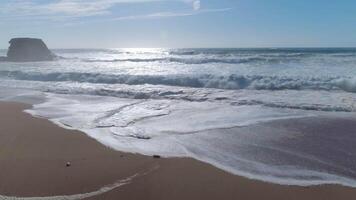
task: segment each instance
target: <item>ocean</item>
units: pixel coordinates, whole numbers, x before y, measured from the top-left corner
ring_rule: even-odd
[[[352,148],[356,141],[356,130],[351,132],[329,135],[322,132],[313,133],[293,130],[287,127],[273,128],[265,124],[287,120],[293,120],[336,117],[346,119],[356,119],[356,49],[348,48],[267,48],[265,49],[69,49],[59,49],[52,51],[62,58],[53,62],[0,63],[0,99],[6,101],[17,101],[34,104],[33,108],[26,111],[35,116],[46,118],[65,128],[80,130],[103,144],[120,151],[139,153],[147,155],[157,154],[167,157],[190,157],[206,162],[231,173],[259,180],[280,184],[305,186],[323,184],[338,184],[356,187],[356,151]],[[1,50],[0,55],[5,55],[7,51]]]

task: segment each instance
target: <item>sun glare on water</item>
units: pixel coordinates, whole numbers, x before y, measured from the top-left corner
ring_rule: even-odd
[[[116,49],[118,50],[132,54],[142,54],[146,53],[151,54],[157,54],[165,52],[165,49],[161,48],[119,48],[121,49]]]

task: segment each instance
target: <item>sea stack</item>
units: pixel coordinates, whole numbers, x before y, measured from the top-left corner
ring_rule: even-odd
[[[7,58],[2,58],[7,61],[14,62],[24,62],[45,61],[51,61],[55,59],[56,57],[48,48],[44,42],[40,39],[32,38],[14,38],[10,40],[10,46],[7,53]]]

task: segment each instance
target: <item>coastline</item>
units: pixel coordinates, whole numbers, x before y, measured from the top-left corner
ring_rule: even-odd
[[[188,158],[166,158],[156,159],[146,156],[115,151],[102,145],[78,131],[67,130],[59,127],[44,119],[35,118],[22,111],[30,106],[17,103],[0,102],[0,195],[6,196],[29,197],[41,197],[89,193],[137,174],[141,174],[128,183],[101,194],[85,199],[225,199],[302,199],[306,200],[331,199],[351,199],[356,198],[356,189],[335,185],[326,185],[306,187],[276,185],[248,179],[230,174],[205,163]],[[66,167],[66,162],[71,162],[71,167]]]

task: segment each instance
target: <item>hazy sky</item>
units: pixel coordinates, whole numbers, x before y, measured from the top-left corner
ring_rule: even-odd
[[[7,48],[9,39],[13,37],[32,37],[43,38],[51,48],[126,47],[304,47],[318,46],[325,47],[332,47],[336,46],[345,47],[356,46],[356,0],[351,0],[0,0],[0,48]]]

